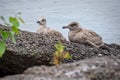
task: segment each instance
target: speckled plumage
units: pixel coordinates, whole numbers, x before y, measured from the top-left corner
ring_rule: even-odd
[[[68,37],[71,42],[83,43],[87,43],[95,47],[99,47],[104,45],[104,43],[102,41],[102,37],[98,35],[98,34],[91,30],[85,29],[80,26],[79,23],[75,22],[70,23],[68,26],[66,26],[62,27],[65,28],[69,28],[70,32],[69,30]]]

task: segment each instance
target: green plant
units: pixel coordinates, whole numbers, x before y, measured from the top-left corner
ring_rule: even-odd
[[[21,18],[16,15],[15,17],[10,16],[8,21],[10,22],[8,23],[3,16],[0,16],[0,18],[4,23],[6,26],[11,26],[11,29],[9,31],[1,30],[0,31],[0,35],[2,38],[0,41],[0,57],[2,57],[6,49],[6,41],[9,37],[13,42],[14,43],[16,43],[15,36],[14,38],[15,34],[19,34],[19,28],[17,28],[21,25],[20,24],[21,21],[23,23],[25,22],[21,19],[23,18]],[[19,22],[19,21],[20,21],[20,22]]]
[[[56,50],[53,57],[53,63],[56,65],[60,64],[63,59],[70,59],[71,57],[69,53],[70,52],[65,52],[64,49],[65,48],[61,42],[57,42],[59,43],[55,44],[55,46],[54,46]]]

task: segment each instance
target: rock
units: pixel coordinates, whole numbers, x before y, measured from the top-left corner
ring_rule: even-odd
[[[92,58],[86,59],[76,62],[67,64],[63,64],[55,66],[50,67],[44,66],[36,66],[29,68],[22,74],[15,75],[11,76],[7,76],[3,78],[0,78],[0,80],[119,80],[120,78],[120,67],[119,69],[120,63],[120,59],[111,57],[112,58],[108,57],[96,57]]]
[[[8,73],[19,73],[23,72],[26,68],[36,65],[52,65],[48,62],[50,62],[52,58],[51,59],[53,52],[54,54],[54,47],[51,40],[48,39],[50,38],[43,36],[45,35],[41,35],[34,33],[25,31],[21,31],[20,29],[20,34],[15,36],[17,44],[13,44],[13,42],[9,40],[5,43],[7,43],[7,49],[5,53],[1,59],[0,60],[0,68],[1,72]],[[7,30],[10,29],[4,26],[0,26],[0,29],[4,29]]]
[[[31,32],[25,31],[21,31],[20,29],[20,34],[15,36],[17,44],[13,44],[13,42],[9,40],[5,43],[7,43],[7,49],[5,53],[1,59],[0,60],[0,76],[3,76],[9,74],[16,74],[21,73],[28,68],[34,66],[46,65],[49,66],[53,65],[52,63],[53,55],[54,51],[55,53],[54,45],[59,41],[54,40],[54,41],[49,38],[49,36],[46,36]],[[71,52],[70,53],[73,59],[65,60],[64,59],[63,63],[75,62],[76,61],[88,58],[91,58],[97,56],[104,56],[115,57],[113,56],[120,58],[120,46],[115,44],[112,44],[108,45],[107,43],[107,47],[98,48],[92,47],[88,45],[85,44],[71,43],[67,41],[66,41],[63,43],[65,47],[65,51]],[[9,30],[9,28],[5,26],[1,25],[0,24],[0,29]],[[1,41],[1,36],[0,39]]]

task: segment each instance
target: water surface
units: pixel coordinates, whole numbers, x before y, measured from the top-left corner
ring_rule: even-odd
[[[22,12],[22,15],[21,15],[25,22],[25,24],[20,27],[22,30],[26,30],[34,33],[38,26],[37,21],[40,17],[44,17],[47,18],[47,25],[52,28],[59,31],[67,38],[67,36],[68,30],[64,30],[63,31],[62,26],[66,25],[72,21],[78,21],[82,27],[93,30],[99,34],[103,37],[104,42],[111,43],[116,43],[120,44],[120,0],[0,0],[0,15],[4,16],[6,18],[11,15],[13,15],[17,13],[18,12]],[[2,23],[1,20],[0,23]]]

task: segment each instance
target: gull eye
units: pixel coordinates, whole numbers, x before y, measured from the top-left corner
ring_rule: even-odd
[[[46,21],[44,20],[46,19],[42,19],[42,22]]]

